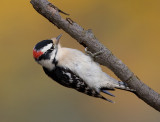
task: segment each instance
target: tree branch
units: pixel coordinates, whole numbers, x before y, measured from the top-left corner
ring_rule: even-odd
[[[66,14],[66,13],[62,11],[55,6],[50,3],[46,0],[31,0],[31,3],[37,12],[44,16],[46,18],[52,23],[60,29],[62,29],[81,44],[85,47],[88,47],[88,51],[89,50],[94,53],[95,52],[103,51],[103,54],[102,54],[96,58],[96,61],[100,64],[106,66],[114,72],[116,76],[129,85],[129,87],[136,90],[135,94],[141,99],[149,105],[159,111],[160,111],[160,95],[145,84],[135,75],[134,74],[124,63],[112,54],[112,52],[99,42],[94,35],[91,30],[85,30],[75,22],[73,21],[69,18],[64,19],[60,16],[59,12]]]

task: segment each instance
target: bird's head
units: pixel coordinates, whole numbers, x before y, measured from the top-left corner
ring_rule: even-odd
[[[51,40],[44,40],[37,43],[33,49],[33,56],[35,60],[39,63],[39,61],[47,59],[50,59],[51,55],[51,53],[56,52],[57,52],[58,48],[60,44],[59,45],[59,40],[62,35],[62,34],[58,36],[58,37],[50,39]]]

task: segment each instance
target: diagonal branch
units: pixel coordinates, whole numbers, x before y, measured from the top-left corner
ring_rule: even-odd
[[[106,66],[113,71],[118,78],[127,83],[130,87],[131,88],[136,90],[135,94],[141,99],[149,105],[159,111],[160,111],[160,94],[159,94],[142,82],[124,63],[112,54],[112,52],[99,42],[94,35],[91,30],[85,30],[75,22],[73,21],[69,18],[64,19],[60,16],[59,12],[66,14],[66,13],[62,11],[55,6],[50,3],[46,0],[31,0],[31,3],[37,12],[44,16],[46,18],[52,23],[60,29],[62,29],[81,44],[85,47],[88,47],[89,50],[94,53],[95,52],[103,51],[103,54],[102,54],[96,58],[96,61],[102,65]]]

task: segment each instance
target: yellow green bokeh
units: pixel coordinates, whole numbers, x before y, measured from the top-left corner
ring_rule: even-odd
[[[112,104],[105,101],[87,96],[77,92],[74,90],[63,87],[53,81],[45,75],[42,69],[34,60],[32,56],[32,50],[35,44],[39,41],[53,37],[63,33],[61,40],[62,45],[71,48],[76,48],[83,51],[85,49],[63,31],[58,29],[47,20],[36,12],[31,5],[29,0],[18,0],[14,1],[10,0],[1,0],[0,7],[0,78],[0,122],[108,122],[160,122],[160,114],[133,94],[123,91],[117,90],[111,93],[116,94],[116,98],[107,97],[117,102],[116,104]],[[160,40],[160,1],[156,0],[86,0],[59,0],[61,1],[49,0],[61,9],[70,14],[69,18],[71,18],[86,29],[92,29],[98,40],[106,46],[119,58],[144,82],[156,91],[160,92]],[[103,70],[116,78],[112,72],[103,66]],[[67,16],[61,15],[65,18]]]

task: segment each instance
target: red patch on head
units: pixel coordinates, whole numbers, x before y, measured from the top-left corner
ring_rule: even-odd
[[[40,51],[37,51],[33,49],[33,57],[37,59],[38,58],[44,53]]]

